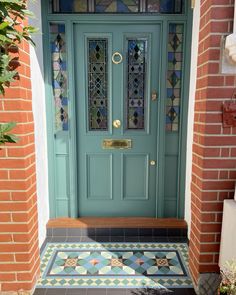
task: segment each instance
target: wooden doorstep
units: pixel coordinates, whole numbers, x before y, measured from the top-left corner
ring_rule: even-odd
[[[126,217],[128,218],[116,217],[107,218],[99,217],[86,217],[82,218],[58,218],[49,220],[47,224],[47,228],[179,228],[187,228],[187,224],[185,220],[181,219],[171,218],[156,218],[134,217]]]

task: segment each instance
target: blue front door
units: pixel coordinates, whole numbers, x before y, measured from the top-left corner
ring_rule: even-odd
[[[158,205],[156,199],[158,161],[157,156],[157,131],[158,123],[157,96],[159,88],[160,40],[160,25],[141,25],[143,26],[112,24],[101,25],[93,24],[76,24],[74,29],[75,51],[75,73],[77,116],[78,179],[78,210],[79,216],[145,216],[155,217]]]

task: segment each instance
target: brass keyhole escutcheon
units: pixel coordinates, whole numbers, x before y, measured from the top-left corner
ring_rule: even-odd
[[[157,91],[153,90],[151,96],[152,101],[156,101],[158,96]]]
[[[121,127],[121,121],[117,119],[113,121],[113,127],[117,129]]]

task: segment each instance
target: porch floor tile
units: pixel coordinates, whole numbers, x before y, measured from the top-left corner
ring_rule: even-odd
[[[77,294],[96,295],[103,294],[110,295],[128,295],[132,291],[133,295],[141,295],[143,290],[145,294],[166,294],[171,289],[175,289],[174,294],[194,294],[192,288],[192,282],[188,270],[188,247],[186,243],[148,242],[148,237],[145,237],[144,241],[118,242],[103,242],[101,237],[100,241],[79,242],[81,241],[61,242],[47,242],[41,256],[41,278],[39,279],[35,295],[58,295],[62,294],[69,295]],[[185,290],[184,293],[179,293],[178,289]],[[97,292],[93,293],[96,288]]]

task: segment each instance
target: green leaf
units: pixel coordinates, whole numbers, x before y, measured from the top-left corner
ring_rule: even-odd
[[[8,4],[6,3],[11,4],[15,4],[19,5],[24,1],[16,0],[0,0],[1,3]]]
[[[12,143],[16,143],[19,139],[19,138],[12,134],[6,134],[8,135],[4,135],[4,139],[6,139],[6,142]]]
[[[4,22],[0,24],[0,30],[2,30],[6,28],[8,25],[9,27],[9,22]]]
[[[5,35],[0,34],[0,41],[4,42],[5,43],[11,43],[12,40],[7,36]]]
[[[27,9],[26,0],[0,0],[0,45],[1,49],[0,62],[0,94],[4,94],[4,87],[10,86],[10,82],[14,81],[14,79],[17,75],[19,76],[18,72],[16,71],[17,65],[16,63],[10,63],[10,58],[12,50],[10,49],[11,45],[15,45],[17,47],[24,40],[25,40],[33,45],[35,45],[31,38],[30,34],[37,32],[37,29],[31,26],[24,26],[23,20],[28,17],[34,17],[33,13]],[[20,24],[21,29],[18,28]]]
[[[16,126],[16,122],[10,122],[8,123],[0,124],[0,132],[2,133],[6,133],[10,131]]]
[[[40,30],[38,28],[30,26],[28,26],[24,28],[25,31],[25,29],[31,34],[36,33]]]
[[[25,9],[21,10],[23,11],[24,15],[30,17],[31,18],[35,18],[35,14],[29,10]]]

